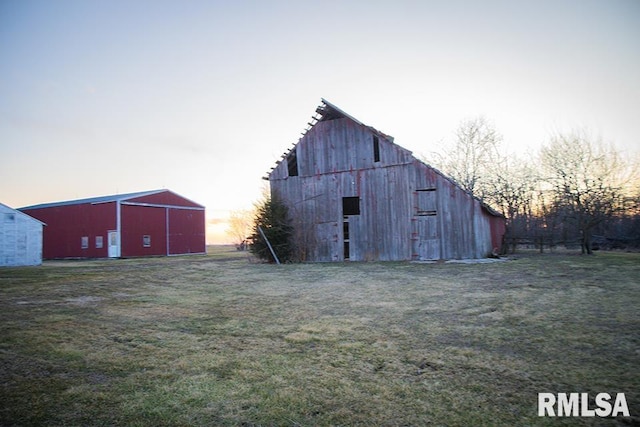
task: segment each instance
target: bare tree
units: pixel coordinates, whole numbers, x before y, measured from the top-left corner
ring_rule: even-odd
[[[486,178],[491,175],[491,170],[498,157],[498,149],[503,137],[496,131],[493,125],[483,115],[474,118],[463,120],[456,131],[456,137],[454,146],[439,156],[436,165],[452,178],[460,187],[472,196],[484,201],[488,193],[488,188]],[[471,241],[475,248],[476,241],[475,236],[475,222],[471,229]],[[474,217],[475,204],[470,204],[470,216]]]
[[[465,190],[474,196],[482,199],[486,196],[487,190],[486,178],[491,176],[494,163],[499,162],[499,147],[502,141],[502,137],[496,130],[493,124],[482,115],[474,118],[463,120],[456,131],[455,145],[444,153],[438,166],[452,178]]]
[[[638,223],[640,209],[638,161],[626,158],[613,147],[591,137],[585,131],[554,135],[548,144],[541,149],[539,156],[529,155],[526,159],[504,154],[501,147],[502,137],[488,120],[481,116],[461,122],[456,132],[455,146],[440,153],[431,153],[435,159],[434,165],[453,178],[462,188],[503,214],[507,220],[506,241],[512,244],[511,250],[515,251],[515,244],[523,238],[539,247],[542,252],[544,245],[552,247],[561,241],[568,243],[574,236],[578,236],[583,253],[592,253],[591,237],[596,228],[600,233],[637,234],[640,242],[640,234],[626,232]]]
[[[500,153],[500,146],[502,142],[502,137],[496,130],[493,124],[483,116],[479,116],[461,121],[455,133],[455,142],[453,146],[439,153],[432,153],[433,165],[453,179],[460,187],[471,195],[488,204],[496,203],[496,198],[490,196],[495,182],[490,181],[494,174],[496,165],[502,161]],[[472,235],[471,240],[475,246],[475,226],[471,231]],[[474,216],[475,204],[470,204],[471,211],[470,216]]]
[[[592,254],[591,241],[592,230],[602,222],[629,208],[628,186],[637,178],[637,169],[627,162],[615,148],[591,137],[584,131],[575,131],[568,134],[558,134],[553,136],[548,144],[542,147],[540,158],[545,180],[548,184],[552,195],[552,207],[563,220],[571,222],[579,230],[582,253]]]
[[[506,220],[505,247],[501,248],[503,253],[507,251],[506,245],[511,244],[511,251],[515,252],[517,238],[521,238],[531,234],[532,220],[539,179],[535,167],[528,162],[513,155],[509,156],[496,156],[492,160],[491,165],[485,168],[486,175],[482,177],[484,201],[495,208],[505,216]]]
[[[231,212],[229,218],[228,223],[229,225],[226,231],[228,235],[232,237],[236,243],[239,249],[245,249],[247,238],[251,235],[252,231],[254,212],[250,210],[237,210]]]

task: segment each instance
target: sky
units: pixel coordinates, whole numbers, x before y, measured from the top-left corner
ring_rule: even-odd
[[[503,136],[505,152],[533,153],[555,132],[584,128],[628,154],[640,152],[640,0],[333,1],[59,0],[0,0],[0,202],[16,208],[47,202],[167,188],[207,207],[208,243],[227,242],[225,219],[231,212],[250,208],[259,200],[268,182],[262,179],[284,152],[296,143],[323,97],[365,124],[395,137],[395,142],[422,158],[454,142],[455,130],[463,120],[484,115]]]

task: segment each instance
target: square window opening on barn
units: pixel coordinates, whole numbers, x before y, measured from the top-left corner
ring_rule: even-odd
[[[287,157],[288,171],[288,175],[291,177],[300,175],[299,174],[297,158],[296,150],[294,148],[289,154]]]
[[[343,216],[354,215],[360,215],[360,197],[343,197]]]
[[[149,235],[143,235],[142,239],[143,243],[143,247],[151,247],[151,236]]]
[[[431,188],[417,189],[416,192],[416,216],[437,216],[437,209],[436,188],[430,187]]]
[[[96,236],[95,239],[95,247],[98,249],[103,248],[103,236]]]
[[[380,162],[380,153],[379,140],[378,136],[374,135],[373,136],[373,148],[374,162]]]
[[[81,248],[84,249],[88,249],[89,245],[89,237],[87,236],[82,236],[81,239]]]

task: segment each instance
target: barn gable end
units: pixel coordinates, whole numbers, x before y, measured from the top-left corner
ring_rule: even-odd
[[[411,152],[395,144],[393,138],[359,121],[323,99],[306,131],[298,142],[268,174],[272,194],[280,197],[288,207],[296,233],[295,240],[302,259],[313,261],[442,259],[483,257],[492,252],[493,223],[499,223],[492,213],[443,174],[413,157]]]

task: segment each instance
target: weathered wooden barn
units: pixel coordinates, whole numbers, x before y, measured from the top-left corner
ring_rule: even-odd
[[[44,259],[69,258],[85,258],[158,256],[206,253],[205,234],[205,207],[168,190],[158,190],[44,204],[20,208],[21,211],[48,224],[44,231],[43,254]]]
[[[43,229],[44,223],[30,216],[1,203],[0,204],[0,267],[9,266],[23,266],[40,265],[42,262],[43,238]]]
[[[411,152],[395,144],[392,137],[362,123],[324,99],[302,137],[282,158],[268,175],[272,196],[280,198],[288,207],[296,234],[295,239],[302,259],[312,261],[375,260],[426,260],[483,258],[500,246],[505,227],[504,217],[470,195],[440,172],[414,157]]]

